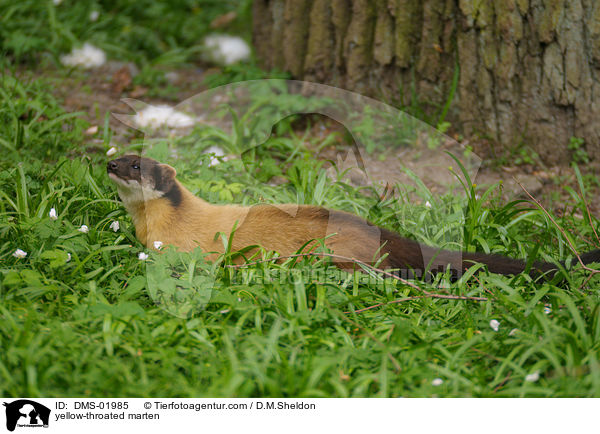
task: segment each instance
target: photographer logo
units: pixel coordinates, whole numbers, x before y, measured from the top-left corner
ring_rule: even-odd
[[[43,405],[31,400],[23,399],[3,404],[6,408],[6,427],[10,432],[14,431],[16,427],[23,428],[35,428],[42,427],[47,428],[49,423],[50,414],[51,410]]]

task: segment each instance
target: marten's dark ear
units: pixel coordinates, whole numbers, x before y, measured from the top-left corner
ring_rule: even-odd
[[[167,164],[160,164],[161,171],[163,176],[163,179],[167,180],[171,180],[175,178],[176,176],[176,170],[171,166]]]

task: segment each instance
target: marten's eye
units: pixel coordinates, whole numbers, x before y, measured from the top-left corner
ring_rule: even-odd
[[[138,170],[140,169],[139,164],[135,163],[131,166],[134,170]]]

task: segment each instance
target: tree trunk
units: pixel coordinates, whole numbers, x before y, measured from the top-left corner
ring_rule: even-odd
[[[466,135],[489,139],[491,144],[497,143],[513,147],[523,143],[533,147],[544,161],[552,164],[571,160],[567,145],[571,137],[583,138],[588,155],[600,160],[600,99],[594,95],[600,95],[600,2],[594,0],[254,0],[254,41],[257,53],[264,67],[288,70],[294,78],[330,84],[369,95],[401,108],[409,106],[429,114],[432,124],[444,116],[446,103],[453,101],[448,117]]]

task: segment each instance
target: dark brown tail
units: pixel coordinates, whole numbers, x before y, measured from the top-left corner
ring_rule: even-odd
[[[511,258],[496,254],[474,253],[465,253],[463,255],[463,271],[467,269],[476,263],[481,263],[486,265],[488,270],[493,273],[507,275],[515,275],[525,271],[527,264],[525,261]],[[552,278],[558,269],[556,265],[551,263],[540,261],[534,261],[531,265],[529,274],[533,277],[544,275]]]
[[[494,273],[506,275],[515,275],[524,271],[526,267],[526,262],[521,260],[514,259],[499,255],[491,255],[480,253],[463,253],[463,270],[467,268],[476,262],[486,264],[489,271]],[[553,278],[558,270],[557,264],[540,261],[536,261],[531,264],[529,274],[533,277],[537,277],[544,276],[549,279]],[[580,255],[582,261],[585,265],[593,263],[600,263],[600,248]],[[579,263],[576,259],[570,262],[571,267]],[[565,260],[559,263],[566,268]]]
[[[497,254],[475,253],[443,250],[419,244],[416,241],[401,237],[390,231],[382,229],[381,236],[385,244],[383,251],[389,255],[383,265],[391,268],[398,269],[405,273],[407,278],[418,277],[438,272],[443,272],[449,269],[455,277],[459,277],[469,268],[477,263],[485,264],[490,272],[505,275],[514,275],[524,272],[527,266],[526,261],[511,258]],[[534,277],[545,276],[551,279],[559,269],[556,264],[536,260],[530,267],[530,275]],[[581,255],[582,263],[587,264],[595,262],[600,263],[600,249]],[[571,262],[572,266],[577,262]]]
[[[580,255],[582,262],[586,265],[592,263],[600,263],[600,249],[596,249],[596,250],[591,251],[584,254]]]

